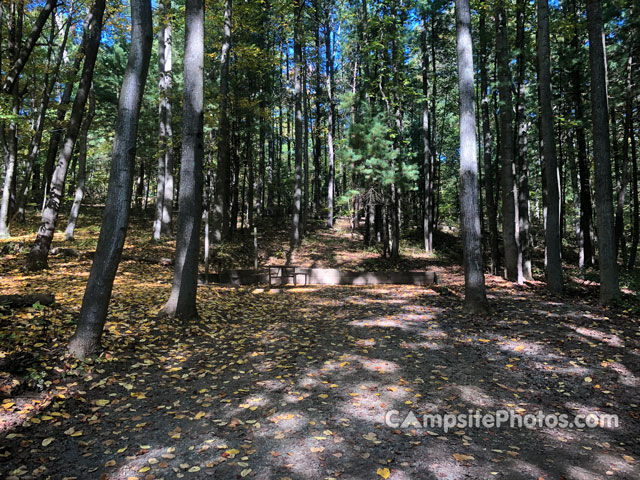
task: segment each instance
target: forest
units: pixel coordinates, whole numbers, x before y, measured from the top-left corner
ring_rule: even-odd
[[[547,479],[636,478],[640,477],[640,425],[636,396],[640,382],[640,271],[637,258],[640,235],[638,71],[640,8],[638,0],[197,0],[93,0],[1,0],[0,9],[0,184],[0,478],[123,478],[397,479],[466,478]],[[538,416],[537,428],[472,424],[470,417],[503,413],[522,418]],[[391,420],[443,414],[445,425]],[[469,412],[466,418],[447,431],[446,416]]]

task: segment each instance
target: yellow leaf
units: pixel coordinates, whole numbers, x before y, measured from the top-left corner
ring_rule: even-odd
[[[204,417],[207,414],[203,411],[199,411],[195,416],[195,419],[198,420]]]
[[[585,379],[584,377],[584,382],[586,383],[590,383],[592,382],[592,378],[590,377],[586,377]]]
[[[242,470],[240,475],[241,475],[242,478],[246,477],[250,472],[251,474],[252,469],[251,468],[247,468],[247,469]]]
[[[387,479],[389,478],[390,474],[390,470],[387,468],[378,468],[376,474],[386,480]]]
[[[42,446],[45,447],[52,443],[55,439],[54,437],[48,437],[42,441]]]
[[[101,407],[105,406],[110,403],[110,400],[104,399],[99,399],[101,400],[96,400],[94,403],[99,406]]]
[[[194,473],[200,471],[200,467],[198,466],[193,466],[187,470],[189,471],[187,472]]]
[[[138,470],[139,473],[144,473],[150,470],[150,467],[146,466],[143,467]]]
[[[116,461],[114,460],[109,460],[103,465],[106,467],[112,467],[116,465]]]
[[[475,458],[471,455],[462,454],[454,453],[453,456],[456,461],[462,461],[475,460]]]
[[[224,452],[224,456],[229,456],[227,457],[233,458],[240,452],[238,449],[230,449]]]

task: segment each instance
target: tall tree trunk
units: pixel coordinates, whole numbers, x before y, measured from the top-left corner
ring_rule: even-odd
[[[224,240],[231,241],[237,229],[238,210],[238,196],[240,188],[240,139],[238,133],[240,120],[236,119],[232,125],[232,159],[231,163],[233,168],[232,173],[232,179],[230,195],[231,197],[231,203],[229,225],[227,236]]]
[[[302,61],[302,18],[303,2],[300,0],[294,0],[293,4],[294,8],[294,88],[295,118],[295,157],[294,190],[293,195],[291,235],[290,243],[293,250],[300,244],[301,238],[301,210],[302,190],[303,132],[302,101],[301,68],[303,68]]]
[[[315,75],[315,119],[314,128],[315,138],[313,151],[314,153],[313,163],[314,167],[313,196],[313,204],[314,216],[318,215],[321,205],[321,190],[322,186],[321,155],[322,150],[321,137],[321,115],[322,111],[321,106],[322,91],[321,74],[321,55],[320,28],[321,22],[319,0],[314,0],[315,22],[315,54],[316,58]]]
[[[633,56],[631,51],[628,58],[627,67],[625,103],[625,120],[624,125],[623,148],[621,171],[618,177],[619,181],[616,210],[615,225],[615,235],[616,253],[619,247],[623,253],[623,262],[624,260],[625,241],[624,236],[624,208],[628,178],[629,150],[629,142],[635,133],[632,128],[633,122],[633,81],[632,77],[633,71]]]
[[[327,17],[325,25],[325,41],[327,80],[327,99],[328,103],[327,108],[327,137],[329,166],[328,170],[327,193],[327,225],[332,229],[334,221],[334,195],[335,173],[335,159],[334,146],[335,124],[335,107],[333,99],[333,88],[334,78],[333,56],[331,46],[331,21],[329,8],[327,10]]]
[[[547,190],[547,218],[545,231],[547,267],[546,269],[547,287],[550,292],[558,295],[562,293],[563,285],[561,252],[559,179],[556,154],[552,105],[551,70],[549,29],[549,13],[548,0],[537,0],[538,16],[538,36],[537,41],[538,75],[540,107],[540,128],[542,140],[542,151],[545,167]]]
[[[431,130],[431,149],[432,153],[431,172],[432,182],[434,186],[432,189],[433,192],[431,202],[432,211],[431,215],[432,221],[432,231],[436,232],[438,223],[438,207],[440,191],[440,159],[437,150],[438,146],[437,139],[437,69],[436,46],[438,35],[436,24],[436,19],[437,15],[431,15],[431,60],[432,74],[431,115],[431,120],[430,124]]]
[[[307,228],[308,215],[309,211],[309,147],[309,127],[310,105],[308,90],[307,65],[307,59],[306,48],[303,51],[302,87],[303,113],[303,129],[304,133],[303,148],[303,189],[302,216],[301,221],[302,225],[301,230],[303,236]]]
[[[4,130],[4,125],[0,125],[3,147],[5,151],[5,176],[0,207],[0,238],[6,238],[10,236],[10,220],[15,208],[18,153],[18,123],[15,119],[19,116],[22,100],[17,81],[12,84],[10,92],[11,96],[11,113],[12,117],[9,122],[8,141],[5,137]],[[22,21],[24,10],[19,2],[12,2],[7,23],[8,30],[7,49],[10,58],[15,61],[19,55],[22,32]]]
[[[170,296],[163,310],[163,314],[170,317],[176,317],[186,320],[197,317],[196,295],[198,278],[200,231],[202,204],[204,141],[203,135],[204,63],[204,0],[186,0],[185,23],[183,116],[182,147],[177,236],[173,283]]]
[[[474,78],[470,11],[469,0],[456,0],[457,55],[460,103],[460,159],[461,223],[463,242],[465,281],[465,310],[475,314],[486,313],[488,309],[486,296],[481,244],[480,215],[478,204],[479,195],[477,174],[478,166],[477,159],[474,96]]]
[[[82,200],[83,200],[86,181],[87,138],[90,127],[95,114],[95,108],[96,102],[93,87],[90,92],[89,103],[89,109],[81,127],[80,140],[78,151],[78,169],[76,190],[73,203],[71,208],[67,225],[65,232],[65,241],[74,241],[74,232],[78,217]]]
[[[587,0],[587,20],[589,35],[589,54],[591,74],[591,96],[593,127],[593,151],[595,178],[596,211],[598,234],[600,281],[600,301],[607,304],[619,297],[618,274],[614,228],[609,129],[607,89],[607,74],[605,44],[602,13],[602,8],[600,0]]]
[[[145,161],[144,157],[141,157],[140,160],[138,174],[136,181],[135,201],[135,205],[138,210],[141,211],[143,203],[144,190],[145,184],[144,185],[145,173]]]
[[[496,8],[496,54],[498,66],[498,86],[500,102],[499,116],[501,141],[500,146],[501,166],[503,233],[506,278],[511,281],[523,282],[522,262],[522,254],[519,239],[519,218],[517,206],[518,202],[518,196],[513,147],[513,110],[511,89],[512,85],[510,69],[509,65],[510,61],[507,36],[507,25],[505,7],[505,0],[498,0]]]
[[[41,190],[42,188],[43,209],[46,202],[47,189],[50,184],[55,166],[55,161],[58,154],[58,150],[64,129],[63,127],[67,109],[65,108],[71,101],[73,92],[75,85],[75,79],[79,71],[82,64],[89,39],[89,24],[93,16],[92,11],[89,9],[83,23],[83,31],[82,40],[74,59],[69,76],[59,101],[56,117],[49,140],[46,161],[45,159]],[[62,54],[63,60],[66,56],[66,49],[62,48]]]
[[[220,119],[218,137],[218,158],[212,216],[213,241],[218,244],[228,237],[230,223],[229,218],[230,192],[231,146],[229,111],[229,68],[231,52],[231,34],[232,0],[225,0],[224,13],[223,40],[221,51],[220,89]]]
[[[579,257],[579,268],[582,269],[592,264],[593,250],[591,239],[592,210],[589,163],[587,157],[587,145],[585,132],[584,103],[582,91],[582,70],[579,62],[573,62],[571,73],[571,88],[576,126],[578,169],[580,188],[579,196],[580,200],[580,228],[578,237]],[[580,50],[580,44],[576,6],[576,0],[572,0],[574,30],[571,42],[573,55],[578,55]]]
[[[73,106],[63,145],[52,177],[47,200],[36,239],[27,257],[26,266],[28,270],[40,270],[47,267],[47,260],[62,200],[63,190],[69,163],[73,152],[74,145],[79,133],[85,107],[92,81],[95,64],[100,43],[105,2],[104,0],[96,0],[91,12],[91,18],[88,24],[89,30],[82,73]]]
[[[8,238],[10,235],[10,219],[12,215],[12,206],[15,199],[15,181],[17,170],[18,140],[17,122],[13,118],[10,122],[8,134],[9,138],[8,147],[5,164],[5,175],[0,206],[0,238]],[[18,85],[16,81],[13,88],[13,102],[11,112],[15,119],[19,113],[19,106],[17,92]]]
[[[433,179],[432,174],[433,168],[432,164],[433,160],[431,144],[430,119],[429,104],[430,106],[428,75],[429,77],[429,51],[427,41],[427,23],[426,12],[422,11],[421,23],[421,57],[423,106],[422,113],[423,118],[421,131],[423,152],[422,153],[423,185],[422,199],[423,209],[422,221],[423,227],[423,238],[424,248],[427,253],[432,253],[433,249],[433,211],[432,207],[433,193]]]
[[[116,125],[108,193],[101,230],[75,333],[69,341],[68,350],[79,359],[98,351],[116,273],[120,260],[128,225],[134,170],[138,121],[151,53],[153,38],[151,4],[150,0],[131,0],[131,39],[129,56],[121,90]]]
[[[632,180],[631,193],[633,201],[633,226],[632,241],[627,268],[632,271],[635,267],[635,265],[640,237],[640,205],[638,181],[638,173],[639,175],[637,156],[635,135],[633,135],[631,139],[632,161]],[[631,119],[631,130],[633,133],[633,119]]]
[[[163,0],[160,16],[161,27],[158,33],[158,87],[160,96],[159,101],[159,128],[156,209],[153,230],[153,240],[158,241],[164,235],[170,235],[172,230],[173,188],[173,160],[171,96],[172,80],[172,33],[170,0]]]
[[[252,132],[253,124],[251,115],[247,115],[247,134],[246,143],[248,176],[247,180],[248,184],[247,199],[247,225],[250,233],[252,232],[254,224],[254,195],[255,197],[254,189],[255,179],[254,166],[253,153]]]
[[[500,261],[497,222],[497,216],[496,197],[494,191],[494,173],[492,155],[493,157],[493,141],[491,131],[489,112],[488,81],[487,65],[488,61],[487,47],[486,16],[483,9],[480,14],[480,53],[481,57],[480,64],[481,86],[482,130],[483,158],[485,171],[484,178],[486,196],[487,220],[489,228],[489,240],[491,264],[490,271],[494,276],[498,274]]]
[[[522,258],[523,278],[528,281],[533,280],[531,264],[531,249],[532,245],[530,231],[529,200],[529,179],[527,153],[528,145],[527,137],[529,124],[526,114],[526,67],[527,33],[525,24],[526,14],[526,0],[517,0],[517,27],[516,40],[518,77],[517,78],[516,136],[518,175],[518,194],[519,240],[522,252]]]

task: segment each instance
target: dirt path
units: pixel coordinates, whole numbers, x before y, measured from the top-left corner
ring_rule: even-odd
[[[640,478],[640,435],[638,387],[640,383],[640,332],[637,318],[630,313],[603,310],[588,297],[562,302],[546,296],[538,283],[515,289],[492,277],[489,282],[493,315],[475,318],[463,314],[459,271],[449,266],[447,284],[428,289],[404,286],[299,288],[280,292],[203,286],[198,294],[202,320],[185,326],[154,319],[168,294],[171,268],[125,262],[118,277],[105,338],[106,351],[96,362],[80,364],[62,356],[64,343],[73,325],[90,263],[58,259],[46,274],[26,276],[7,263],[1,263],[0,288],[9,292],[39,285],[46,275],[48,288],[55,288],[61,306],[49,314],[47,335],[42,335],[39,313],[14,312],[2,321],[1,335],[13,348],[2,350],[5,380],[43,371],[39,388],[13,388],[5,381],[0,412],[0,478],[157,479],[164,478],[335,479],[553,479]],[[408,414],[491,414],[502,408],[523,414],[594,415],[604,423],[604,414],[619,415],[619,427],[576,428],[444,428],[388,425],[384,415],[395,409],[394,421]],[[33,370],[15,371],[17,358]]]

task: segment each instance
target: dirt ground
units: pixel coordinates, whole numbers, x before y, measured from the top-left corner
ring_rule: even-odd
[[[449,257],[430,257],[407,248],[402,264],[385,264],[376,253],[359,251],[359,239],[344,226],[335,234],[320,230],[307,240],[300,254],[289,259],[294,264],[361,269],[372,268],[435,269],[441,284],[428,288],[409,286],[324,287],[272,289],[202,286],[198,289],[200,320],[184,324],[155,317],[169,295],[172,267],[135,261],[123,262],[115,285],[101,356],[82,364],[64,355],[64,344],[73,330],[90,265],[90,259],[53,257],[49,271],[29,275],[20,270],[22,253],[9,253],[0,259],[0,292],[52,292],[59,303],[53,307],[0,311],[0,478],[157,479],[187,478],[248,479],[559,479],[640,478],[640,333],[637,309],[622,307],[607,309],[598,305],[595,285],[573,284],[564,298],[549,297],[540,281],[518,286],[487,275],[492,314],[482,317],[462,313],[462,273]],[[456,426],[447,430],[436,425],[390,425],[384,416],[401,421],[406,415],[491,414],[504,409],[518,414],[581,415],[597,420],[594,428]],[[131,235],[127,249],[170,251],[170,244],[148,248],[141,236]],[[96,230],[84,229],[76,249],[89,249]],[[280,252],[264,250],[262,263],[284,261]],[[607,415],[618,415],[618,426],[610,424]]]

